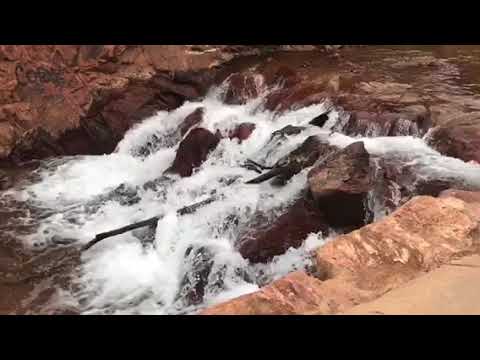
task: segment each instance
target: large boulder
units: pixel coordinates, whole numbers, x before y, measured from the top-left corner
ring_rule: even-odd
[[[330,156],[310,171],[308,175],[308,184],[310,192],[318,207],[325,213],[328,223],[335,227],[359,227],[365,224],[369,215],[369,211],[366,205],[366,197],[372,186],[370,162],[370,157],[364,146],[363,142],[356,142]]]

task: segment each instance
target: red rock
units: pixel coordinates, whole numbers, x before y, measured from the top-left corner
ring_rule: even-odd
[[[327,94],[325,86],[313,84],[304,85],[300,83],[296,87],[282,89],[275,91],[268,95],[264,105],[267,110],[274,111],[278,113],[281,113],[288,110],[293,110],[308,106],[315,104],[319,104],[326,100]]]
[[[10,155],[11,159],[18,163],[32,159],[38,159],[52,157],[60,155],[64,153],[63,148],[58,145],[49,133],[41,128],[35,128],[23,134],[23,135],[18,141]]]
[[[420,196],[412,199],[388,217],[348,234],[339,237],[321,247],[317,252],[317,268],[325,272],[325,276],[332,279],[347,275],[355,282],[357,287],[375,292],[376,296],[392,288],[397,287],[410,279],[449,261],[455,255],[474,250],[476,242],[479,238],[478,225],[479,216],[470,205],[461,200],[450,197],[438,198]]]
[[[258,97],[261,92],[263,84],[263,77],[260,75],[252,73],[235,73],[226,80],[227,84],[227,89],[225,93],[224,100],[225,104],[238,105],[245,104],[249,100]]]
[[[63,153],[55,155],[94,154],[113,151],[118,142],[133,124],[161,110],[171,110],[179,106],[186,100],[192,100],[204,95],[214,79],[214,67],[252,50],[246,47],[239,52],[226,51],[228,46],[208,46],[202,52],[193,52],[188,45],[0,45],[0,137],[0,157],[5,160],[12,152],[11,160],[15,158],[28,159],[28,153],[35,158],[50,155],[52,151],[30,149],[23,155],[21,149],[28,149],[28,144],[22,142],[41,132],[28,132],[35,128],[40,128],[47,133],[56,144],[57,150],[62,149]]]
[[[206,160],[209,153],[217,147],[219,140],[219,138],[206,129],[200,128],[194,128],[180,144],[173,164],[167,171],[168,172],[177,174],[184,178],[192,175],[193,169],[198,167]]]
[[[480,112],[476,112],[451,119],[433,130],[428,141],[429,145],[444,155],[461,159],[466,162],[473,161],[480,162],[480,127],[479,122],[480,116]]]
[[[329,224],[334,226],[343,227],[347,227],[351,226],[358,227],[362,225],[367,221],[368,211],[365,206],[366,195],[372,186],[370,165],[369,162],[370,157],[364,146],[363,142],[356,142],[328,158],[310,171],[308,178],[309,190],[319,207],[325,214]]]
[[[242,296],[232,300],[212,307],[202,311],[199,315],[286,315],[301,314],[316,310],[322,303],[325,296],[322,292],[321,283],[320,281],[304,273],[299,271],[290,274],[283,278],[278,280],[256,292]]]
[[[316,233],[320,231],[327,233],[328,229],[323,216],[322,212],[317,209],[314,204],[303,198],[300,198],[281,215],[270,224],[260,216],[257,223],[244,235],[240,237],[236,245],[243,257],[254,263],[263,262],[267,262],[274,256],[282,254],[291,247],[298,248],[310,233]]]
[[[259,184],[273,178],[272,185],[278,185],[283,186],[294,176],[306,168],[313,165],[317,160],[337,150],[336,146],[332,146],[328,143],[322,141],[318,136],[310,136],[297,148],[277,161],[272,168],[272,169],[255,178],[248,181],[247,184]],[[297,133],[301,131],[301,128],[291,127],[287,127],[273,133],[268,146],[274,140],[276,145],[280,145],[288,133]]]
[[[204,112],[204,108],[203,107],[199,107],[184,119],[184,121],[179,125],[179,129],[181,136],[183,136],[193,127],[197,125],[202,121]]]
[[[399,287],[411,280],[450,261],[455,257],[478,251],[480,210],[479,204],[468,204],[461,200],[451,197],[438,199],[422,195],[413,199],[388,217],[348,234],[342,235],[328,242],[317,250],[317,269],[321,280],[309,276],[301,272],[294,272],[257,291],[205,309],[199,314],[206,315],[247,315],[334,314],[343,312],[354,306],[377,298],[389,291]]]
[[[285,88],[290,88],[299,83],[301,79],[296,71],[290,67],[283,64],[279,62],[273,60],[263,64],[255,70],[262,75],[265,81],[265,84],[269,87],[275,86],[279,86]]]
[[[229,132],[228,137],[231,139],[238,138],[241,144],[241,142],[248,139],[253,132],[257,126],[253,123],[242,123],[239,125],[234,129]]]
[[[403,112],[405,113],[380,112],[380,113],[365,111],[354,111],[350,113],[349,120],[342,129],[335,129],[348,135],[353,136],[423,136],[429,128],[425,115],[423,113],[417,114]]]

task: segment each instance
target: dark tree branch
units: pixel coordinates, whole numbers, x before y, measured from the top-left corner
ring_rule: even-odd
[[[270,171],[255,178],[246,182],[246,184],[258,184],[266,181],[274,177],[283,173],[287,169],[284,167],[279,167],[271,170]]]
[[[87,250],[99,242],[107,238],[122,234],[129,231],[140,228],[148,226],[156,226],[158,222],[163,216],[156,216],[149,219],[139,222],[128,225],[114,230],[102,233],[96,235],[95,238],[82,247],[82,252]],[[182,208],[177,210],[177,215],[184,215],[193,213],[203,206],[207,205],[217,200],[219,196],[214,196],[202,201]]]

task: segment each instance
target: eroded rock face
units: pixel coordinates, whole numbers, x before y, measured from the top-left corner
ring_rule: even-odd
[[[335,129],[351,136],[422,136],[427,132],[431,125],[427,117],[425,108],[419,108],[414,111],[401,113],[385,112],[378,113],[363,111],[356,111],[351,113],[348,122],[341,128]]]
[[[316,309],[321,305],[324,295],[321,290],[321,281],[309,276],[303,272],[294,272],[281,279],[276,281],[257,292],[243,296],[222,304],[212,307],[201,312],[200,315],[288,315],[305,313]]]
[[[209,153],[216,148],[220,140],[218,136],[203,128],[196,128],[191,130],[185,139],[180,144],[176,156],[172,165],[166,172],[180,175],[182,177],[187,177],[192,175],[194,169],[198,167],[206,160]]]
[[[230,76],[227,80],[227,89],[224,96],[224,103],[232,105],[238,105],[245,104],[248,100],[253,99],[259,96],[265,87],[264,80],[263,76],[259,74],[249,73],[235,73]]]
[[[247,314],[251,315],[270,314],[331,314],[344,311],[357,304],[372,300],[418,276],[447,262],[454,257],[478,250],[480,239],[480,203],[474,201],[467,203],[454,197],[436,198],[419,195],[389,216],[380,221],[334,239],[317,250],[317,268],[319,279],[312,278],[303,273],[292,273],[255,292],[206,309],[200,314]],[[478,196],[470,196],[471,200]]]
[[[6,158],[12,153],[12,160],[25,160],[55,155],[98,154],[112,152],[123,135],[134,123],[154,114],[157,110],[170,110],[179,106],[186,100],[192,100],[203,95],[213,82],[214,73],[213,68],[238,56],[259,51],[245,46],[235,49],[228,46],[209,46],[197,47],[184,45],[1,45],[0,50],[0,158]],[[45,143],[46,136],[56,144],[52,149],[36,145]]]
[[[461,200],[450,197],[444,198],[436,198],[425,196],[420,196],[413,199],[389,216],[378,222],[366,226],[349,234],[343,235],[319,249],[317,253],[317,267],[327,273],[328,279],[347,274],[353,277],[359,288],[379,292],[395,287],[421,272],[430,270],[446,262],[455,255],[474,249],[478,245],[479,237],[478,208],[470,205]]]
[[[312,84],[305,84],[301,83],[296,86],[283,88],[272,92],[267,96],[264,106],[267,110],[273,111],[277,113],[282,113],[288,110],[293,110],[315,104],[321,103],[327,99],[329,94],[327,93],[324,85]]]
[[[357,142],[348,146],[344,149],[331,156],[310,171],[308,175],[308,184],[311,195],[315,200],[318,206],[325,214],[330,225],[338,227],[358,227],[366,223],[368,214],[368,210],[365,203],[367,194],[372,186],[370,166],[370,157],[364,146],[363,142]]]
[[[226,89],[224,95],[224,102],[233,105],[239,105],[244,104],[249,100],[256,98],[261,95],[266,91],[275,87],[283,87],[288,88],[298,83],[300,78],[295,70],[272,59],[262,63],[254,69],[250,69],[246,71],[232,74],[225,81]]]

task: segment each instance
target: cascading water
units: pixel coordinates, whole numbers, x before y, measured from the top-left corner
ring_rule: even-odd
[[[75,287],[70,294],[62,294],[64,301],[70,300],[85,314],[166,314],[193,313],[200,308],[257,290],[259,286],[280,277],[293,270],[310,266],[311,260],[310,251],[321,245],[327,240],[321,233],[309,235],[300,248],[290,249],[267,264],[249,264],[235,248],[235,240],[257,210],[273,217],[294,201],[306,185],[307,168],[296,175],[283,187],[275,187],[267,182],[260,184],[244,184],[258,174],[242,166],[248,158],[270,166],[293,150],[311,135],[316,135],[333,145],[342,148],[356,141],[364,141],[367,151],[375,157],[401,159],[402,163],[413,167],[422,178],[455,178],[473,186],[480,186],[480,168],[476,165],[445,157],[428,147],[422,139],[409,136],[353,138],[334,131],[337,124],[345,123],[344,113],[331,110],[323,129],[309,124],[312,119],[330,109],[329,104],[319,104],[277,115],[262,109],[262,97],[242,105],[225,105],[217,88],[200,102],[190,102],[171,112],[160,112],[129,131],[111,155],[69,157],[45,161],[36,173],[41,179],[27,182],[4,194],[25,202],[44,214],[34,232],[23,237],[26,246],[40,248],[69,243],[85,244],[99,233],[162,214],[154,233],[147,229],[125,233],[105,240],[83,254],[82,263],[73,280]],[[243,122],[255,123],[256,129],[244,142],[225,137],[192,176],[183,178],[175,176],[161,177],[163,173],[172,163],[181,138],[175,132],[181,121],[199,107],[205,108],[201,126],[211,131],[227,132]],[[207,276],[203,299],[196,302],[187,301],[190,286],[198,276]],[[272,143],[270,135],[288,125],[307,127],[304,131],[288,136],[285,141]],[[199,209],[195,213],[180,216],[175,212],[180,208],[209,198],[214,193],[218,200]],[[375,209],[378,217],[383,215],[382,209]]]

